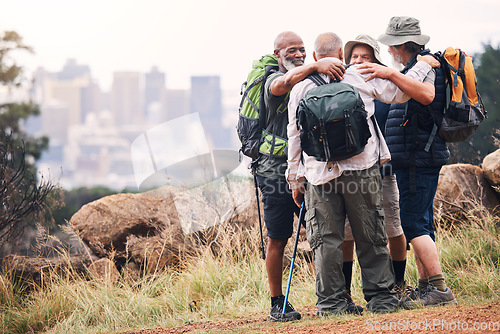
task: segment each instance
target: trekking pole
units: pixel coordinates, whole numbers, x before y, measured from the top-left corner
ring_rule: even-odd
[[[253,169],[254,182],[255,188],[256,199],[257,205],[258,214],[259,226],[260,231],[261,245],[262,259],[266,260],[266,255],[265,253],[263,236],[262,227],[262,222],[260,208],[259,198],[258,191],[258,187],[256,177],[255,169]]]
[[[300,229],[304,219],[305,213],[305,207],[304,200],[301,205],[299,216],[295,241],[292,256],[290,267],[290,271],[287,286],[284,302],[283,309],[283,314],[285,314],[287,302],[289,294],[293,269],[296,256],[298,241],[299,239]]]

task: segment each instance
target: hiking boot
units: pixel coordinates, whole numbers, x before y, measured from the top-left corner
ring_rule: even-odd
[[[413,299],[408,296],[403,298],[400,302],[401,306],[407,309],[412,309],[418,307],[434,306],[438,306],[450,304],[458,304],[451,290],[448,288],[443,292],[439,290],[430,283],[427,288],[421,291],[417,292],[419,298]]]
[[[353,303],[354,306],[350,306],[348,305],[345,309],[338,311],[331,311],[327,309],[321,311],[317,311],[317,315],[320,317],[327,317],[343,315],[351,314],[356,315],[361,315],[363,311],[362,307]]]
[[[363,307],[355,304],[350,294],[346,291],[345,290],[343,297],[346,300],[347,304],[347,313],[350,314],[356,314],[361,315],[363,312]]]
[[[410,285],[405,291],[403,295],[400,299],[399,302],[399,306],[404,308],[407,309],[412,309],[423,306],[423,305],[420,300],[420,298],[422,294],[426,294],[429,287],[424,288],[426,289],[420,290],[417,288],[412,288]]]
[[[283,308],[285,297],[281,296],[274,304],[271,308],[270,313],[270,321],[275,322],[284,322],[296,320],[301,320],[301,314],[294,309],[290,302],[287,301],[285,312],[283,314]]]
[[[363,307],[355,304],[352,298],[349,293],[345,291],[342,296],[346,301],[347,302],[347,306],[345,309],[341,310],[334,310],[336,311],[326,309],[319,311],[317,311],[317,315],[321,317],[326,317],[342,315],[351,314],[358,315],[362,315],[363,311]]]

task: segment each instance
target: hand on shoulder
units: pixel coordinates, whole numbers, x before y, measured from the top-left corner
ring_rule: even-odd
[[[424,61],[428,63],[432,68],[438,68],[440,67],[440,63],[434,56],[430,55],[417,55],[417,61]]]
[[[335,80],[336,79],[341,80],[345,77],[344,76],[345,69],[341,63],[333,61],[325,60],[323,61],[319,61],[315,64],[317,64],[317,72],[320,73],[325,74],[329,76],[333,79]]]

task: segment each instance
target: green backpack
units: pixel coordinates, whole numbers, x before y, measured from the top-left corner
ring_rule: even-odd
[[[264,90],[265,82],[269,75],[279,71],[276,55],[268,54],[253,62],[252,69],[248,75],[247,79],[243,84],[241,88],[242,99],[239,108],[239,117],[237,127],[237,133],[242,145],[239,151],[254,160],[258,157],[259,153],[278,156],[285,155],[287,145],[286,141],[273,135],[271,131],[274,119],[266,126],[267,115],[264,100]],[[280,109],[286,109],[286,106],[280,106]]]
[[[304,152],[319,161],[327,162],[330,170],[333,166],[333,161],[345,160],[362,152],[371,135],[368,125],[367,116],[363,102],[356,88],[351,85],[339,82],[326,83],[318,74],[307,76],[318,86],[308,91],[300,101],[297,111],[297,123],[300,130],[301,147]]]

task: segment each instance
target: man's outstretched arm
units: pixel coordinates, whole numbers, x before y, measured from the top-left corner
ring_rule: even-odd
[[[280,96],[289,92],[294,86],[296,84],[304,79],[309,75],[316,72],[325,74],[334,79],[342,80],[345,69],[340,63],[331,61],[324,61],[320,62],[317,62],[297,67],[289,71],[284,75],[273,81],[270,88],[271,92],[274,96]]]
[[[395,84],[410,97],[425,105],[429,105],[434,100],[435,94],[434,84],[427,82],[422,82],[418,76],[410,71],[405,75],[394,69],[373,63],[365,63],[358,66],[358,69],[361,74],[371,74],[365,79],[368,81],[376,77],[390,80]],[[433,57],[429,55],[424,56],[419,56],[417,59],[426,63],[433,67],[439,67],[440,63]],[[421,70],[425,73],[429,70],[424,69]]]

